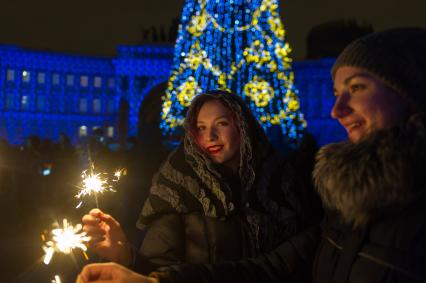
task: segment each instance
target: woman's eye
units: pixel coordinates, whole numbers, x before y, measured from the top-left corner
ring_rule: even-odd
[[[230,124],[226,121],[219,121],[217,124],[220,126],[226,126]]]
[[[365,86],[361,84],[354,84],[350,86],[350,91],[352,92],[356,92],[365,88]]]
[[[206,128],[203,126],[198,126],[197,129],[198,132],[200,132],[204,130]]]

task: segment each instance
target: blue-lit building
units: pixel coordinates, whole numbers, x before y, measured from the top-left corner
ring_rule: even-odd
[[[75,143],[79,136],[86,136],[96,127],[106,128],[107,135],[113,136],[117,115],[117,98],[115,88],[115,71],[111,60],[100,58],[76,56],[50,52],[32,51],[13,46],[0,46],[0,135],[12,143],[20,143],[29,136],[34,135],[53,139],[57,139],[60,133],[66,133]]]
[[[173,57],[173,46],[119,46],[117,58],[101,58],[86,56],[80,56],[51,52],[29,50],[14,46],[2,45],[0,51],[0,136],[15,144],[21,143],[28,137],[34,135],[55,140],[63,133],[70,137],[73,143],[77,143],[80,139],[92,134],[93,130],[102,128],[105,136],[117,140],[120,136],[137,135],[138,113],[144,98],[154,86],[168,79]],[[321,144],[343,138],[343,132],[337,124],[328,117],[333,101],[332,87],[329,72],[333,59],[325,59],[316,61],[292,63],[303,112],[308,122],[308,129]]]
[[[116,80],[117,81],[116,94],[120,108],[128,118],[128,135],[132,136],[136,136],[137,130],[139,111],[143,100],[150,90],[158,84],[167,80],[170,72],[173,56],[173,46],[121,46],[117,48],[118,56],[113,62]],[[126,110],[128,106],[128,115]]]
[[[316,139],[322,145],[328,143],[342,140],[346,138],[346,133],[342,126],[335,120],[330,117],[331,109],[334,103],[334,94],[330,71],[335,59],[322,59],[320,60],[294,62],[292,66],[295,74],[295,84],[299,91],[298,95],[300,100],[301,109],[304,114],[308,124],[307,129]]]

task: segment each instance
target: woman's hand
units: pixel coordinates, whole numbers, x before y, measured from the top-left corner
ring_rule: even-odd
[[[119,223],[111,215],[104,213],[98,209],[93,209],[87,214],[82,217],[83,229],[87,234],[91,238],[88,245],[96,254],[105,259],[119,263],[126,266],[129,266],[131,262],[131,251],[125,235]]]
[[[115,263],[97,263],[93,264],[86,265],[76,279],[76,283],[88,283],[92,282],[105,283],[156,283],[160,282],[157,279],[143,276]]]

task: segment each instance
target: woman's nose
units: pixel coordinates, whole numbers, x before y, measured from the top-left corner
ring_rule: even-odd
[[[214,127],[210,129],[208,135],[209,142],[210,141],[212,141],[217,139],[218,137],[216,129]]]
[[[342,93],[341,95],[336,96],[336,99],[334,104],[331,110],[331,117],[335,119],[338,119],[343,117],[347,115],[352,111],[351,108],[348,103],[349,98],[348,95]]]

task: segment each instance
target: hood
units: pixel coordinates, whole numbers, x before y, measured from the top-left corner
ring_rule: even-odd
[[[357,228],[363,227],[378,217],[391,213],[397,212],[425,192],[425,186],[426,138],[426,113],[412,115],[408,120],[394,128],[377,132],[358,144],[344,142],[326,145],[317,154],[315,168],[313,174],[315,184],[325,207],[336,211],[342,216],[343,222]]]

